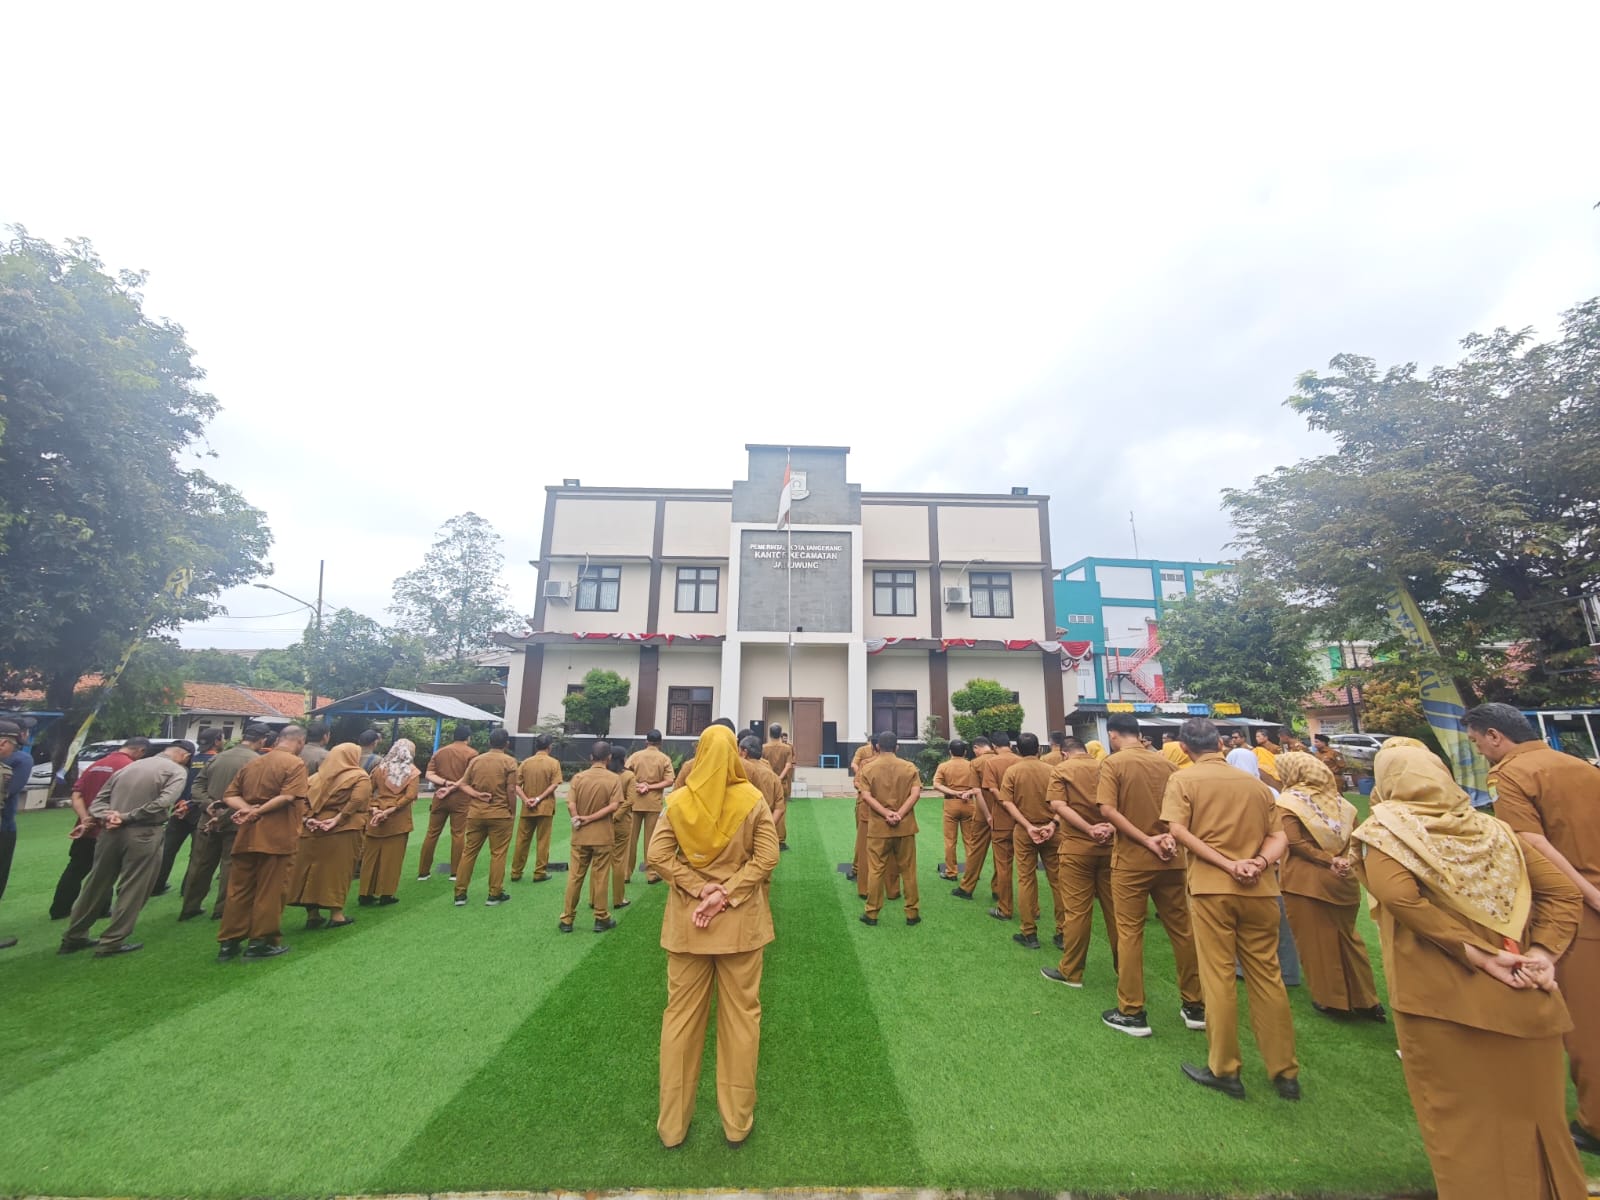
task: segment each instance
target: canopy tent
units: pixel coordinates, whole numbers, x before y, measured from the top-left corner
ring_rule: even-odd
[[[443,724],[446,719],[460,722],[500,724],[503,718],[450,696],[388,688],[377,688],[318,707],[311,715],[320,717],[359,716],[390,721],[392,736],[398,736],[398,722],[402,719],[418,718],[432,720],[435,727],[433,748],[436,752],[441,742]]]

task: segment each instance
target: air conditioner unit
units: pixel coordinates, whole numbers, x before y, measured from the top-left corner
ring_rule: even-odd
[[[547,600],[557,600],[564,601],[570,599],[572,592],[572,585],[564,581],[546,581],[543,585],[543,597]]]
[[[947,606],[965,606],[970,604],[970,595],[967,587],[957,586],[948,586],[944,589],[944,601]]]

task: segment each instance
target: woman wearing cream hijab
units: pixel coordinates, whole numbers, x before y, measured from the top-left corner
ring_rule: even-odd
[[[1354,834],[1363,852],[1362,873],[1374,904],[1405,1078],[1441,1200],[1579,1200],[1587,1195],[1584,1175],[1566,1126],[1562,1036],[1572,1025],[1552,967],[1576,934],[1583,900],[1566,877],[1498,820],[1476,811],[1435,754],[1412,746],[1384,746],[1375,759],[1376,784],[1371,817]]]
[[[372,780],[360,767],[361,749],[355,742],[342,743],[329,753],[310,783],[308,813],[304,819],[286,904],[307,908],[306,929],[345,927],[355,922],[343,913],[354,874],[359,842],[371,800]],[[322,908],[331,910],[328,919],[319,915]]]
[[[769,878],[779,859],[779,844],[772,814],[759,790],[745,777],[732,728],[714,724],[700,736],[693,764],[683,786],[672,791],[647,849],[647,866],[669,884],[660,945],[667,951],[667,1002],[662,1024],[658,1132],[664,1145],[673,1149],[685,1140],[693,1116],[712,995],[717,995],[717,1099],[725,1135],[731,1147],[743,1144],[753,1126],[761,1021],[760,989],[765,946],[775,937],[767,894]]]
[[[1350,846],[1357,815],[1325,764],[1309,753],[1288,751],[1277,759],[1283,787],[1277,798],[1289,850],[1281,865],[1280,882],[1284,904],[1315,1008],[1322,1013],[1383,1021],[1386,1015],[1378,1000],[1368,949],[1355,929],[1361,897]]]

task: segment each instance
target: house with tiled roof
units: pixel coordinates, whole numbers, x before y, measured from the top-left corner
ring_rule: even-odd
[[[218,683],[191,682],[184,684],[184,692],[177,713],[169,715],[167,736],[195,739],[204,730],[214,728],[222,730],[226,740],[233,741],[248,724],[258,723],[278,728],[303,719],[306,711],[306,695],[302,692],[265,689]],[[333,702],[322,696],[319,705]]]

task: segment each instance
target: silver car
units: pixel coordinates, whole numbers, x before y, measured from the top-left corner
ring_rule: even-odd
[[[1330,735],[1331,745],[1350,763],[1370,767],[1378,751],[1386,740],[1396,735],[1384,733],[1345,733]]]

